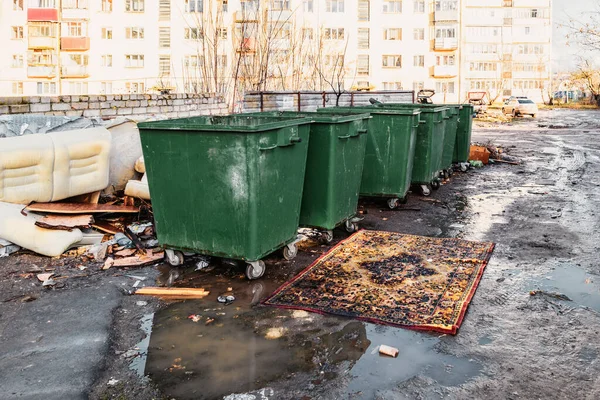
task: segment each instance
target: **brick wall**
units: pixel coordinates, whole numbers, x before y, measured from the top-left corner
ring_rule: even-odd
[[[7,114],[38,114],[58,116],[81,116],[91,118],[95,117],[109,119],[119,116],[146,118],[151,117],[172,118],[205,115],[214,115],[225,114],[229,111],[223,98],[214,95],[182,94],[150,95],[146,94],[130,94],[128,95],[88,95],[54,96],[42,97],[38,96],[24,97],[0,97],[0,115]]]

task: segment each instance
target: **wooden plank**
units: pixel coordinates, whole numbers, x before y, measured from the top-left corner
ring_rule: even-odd
[[[114,225],[107,222],[101,221],[97,221],[92,224],[92,227],[100,231],[111,234],[115,234],[123,231],[122,229]]]
[[[154,253],[152,256],[143,255],[127,257],[113,260],[111,266],[118,267],[135,266],[139,266],[160,261],[164,258],[164,252]]]
[[[101,192],[102,191],[98,191],[90,193],[72,197],[66,200],[66,202],[75,203],[81,203],[98,204]]]
[[[93,216],[88,214],[87,215],[48,215],[35,222],[35,225],[43,228],[61,230],[66,230],[71,231],[75,228],[83,227],[84,228],[89,228],[94,221]]]
[[[123,206],[100,204],[72,203],[34,203],[25,208],[26,211],[62,214],[83,214],[106,213],[139,213],[139,207]]]
[[[211,293],[201,288],[177,288],[169,287],[171,288],[155,287],[145,287],[139,289],[134,293],[137,295],[145,295],[158,296],[166,298],[192,299],[195,298],[204,298]]]

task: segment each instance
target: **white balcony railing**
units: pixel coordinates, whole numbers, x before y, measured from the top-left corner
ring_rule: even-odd
[[[458,40],[455,38],[436,38],[435,41],[434,46],[435,50],[454,50],[458,48]]]

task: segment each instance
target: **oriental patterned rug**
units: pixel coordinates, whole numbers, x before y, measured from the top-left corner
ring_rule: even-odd
[[[265,300],[264,304],[287,308],[339,315],[372,322],[414,329],[456,334],[494,248],[494,244],[453,239],[423,237],[389,232],[362,230],[340,243]]]

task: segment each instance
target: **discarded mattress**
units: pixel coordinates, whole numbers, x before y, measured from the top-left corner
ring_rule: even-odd
[[[31,202],[51,202],[104,189],[108,186],[111,136],[107,129],[99,127],[95,128],[61,132],[55,132],[44,135],[29,135],[0,139],[0,202],[27,204]]]
[[[17,245],[40,254],[53,257],[58,256],[65,252],[71,245],[82,240],[83,235],[80,229],[73,229],[72,231],[60,230],[52,230],[39,227],[34,224],[41,216],[31,213],[27,216],[21,215],[22,205],[12,204],[0,202],[0,238],[11,242]]]
[[[142,150],[139,132],[136,122],[129,120],[122,120],[106,126],[111,135],[111,151],[109,171],[110,176],[109,183],[113,190],[123,190],[129,180],[135,178],[134,163],[137,167],[137,161],[142,157]],[[137,171],[143,173],[146,171]]]

